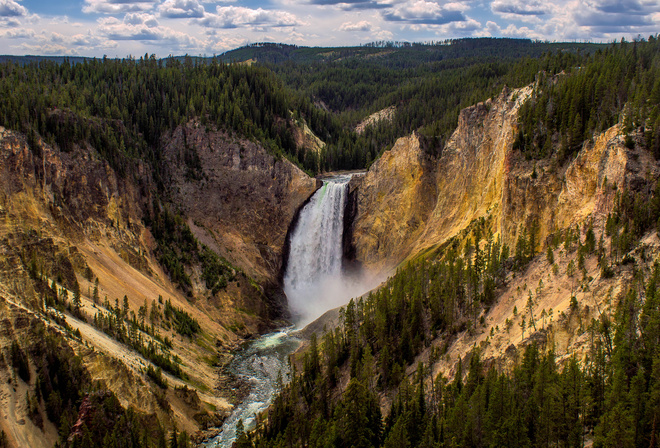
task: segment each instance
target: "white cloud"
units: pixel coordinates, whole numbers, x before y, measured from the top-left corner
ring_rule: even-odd
[[[200,18],[204,16],[205,8],[196,0],[167,0],[158,7],[161,17],[174,18]]]
[[[495,13],[500,15],[517,16],[534,16],[543,15],[549,12],[549,3],[536,0],[527,1],[525,0],[495,0],[491,5],[491,10]]]
[[[373,32],[372,39],[375,40],[392,40],[394,35],[391,31],[381,29]]]
[[[446,38],[469,37],[477,35],[482,28],[481,23],[471,18],[467,17],[464,19],[466,20],[447,23],[439,25],[435,24],[412,24],[408,26],[411,31],[420,32],[430,32],[439,37]]]
[[[19,17],[26,16],[28,12],[26,8],[13,0],[0,0],[0,17]]]
[[[72,56],[79,55],[78,51],[65,45],[59,44],[46,44],[38,43],[40,44],[23,43],[17,48],[21,48],[24,52],[26,54],[53,55],[67,55]]]
[[[128,41],[146,42],[150,45],[155,45],[179,51],[191,50],[196,53],[206,47],[207,43],[187,33],[179,31],[169,27],[159,25],[153,15],[147,14],[138,14],[123,18],[123,22],[113,17],[107,17],[99,20],[99,24],[98,33],[106,40],[123,42]]]
[[[145,25],[150,28],[158,26],[159,24],[155,16],[151,14],[145,13],[129,13],[124,16],[123,23],[130,25]]]
[[[247,39],[238,37],[219,37],[212,40],[207,44],[207,48],[210,52],[215,53],[220,53],[246,45],[249,41]]]
[[[0,27],[7,28],[12,28],[21,26],[21,22],[15,18],[12,18],[0,17]]]
[[[98,36],[92,34],[91,30],[88,30],[87,34],[77,34],[70,36],[70,43],[75,46],[89,48],[94,48],[100,46],[105,46],[105,41]],[[116,43],[113,44],[116,46]]]
[[[155,0],[146,0],[133,2],[128,0],[85,0],[85,6],[81,9],[85,13],[119,14],[130,12],[141,12],[153,9]]]
[[[452,8],[448,9],[432,1],[420,0],[409,0],[394,7],[383,13],[384,20],[423,25],[440,25],[452,22],[464,21],[465,17],[461,11],[454,9],[456,4],[452,3]]]
[[[536,31],[527,27],[517,27],[513,24],[509,24],[505,29],[501,30],[501,36],[513,38],[521,38],[538,39],[542,39],[544,36]]]
[[[204,17],[196,22],[207,27],[221,28],[257,27],[261,29],[272,27],[286,27],[303,25],[304,23],[291,13],[277,10],[252,9],[243,7],[229,6],[216,6],[216,14],[206,13]]]
[[[660,11],[660,3],[656,2],[629,0],[619,0],[613,1],[609,0],[593,1],[576,1],[576,7],[572,11],[573,18],[578,25],[593,29],[596,28],[606,32],[611,31],[633,31],[638,28],[646,29],[655,25],[652,19],[652,14]]]
[[[309,3],[320,7],[331,6],[335,9],[345,11],[376,10],[382,10],[393,6],[398,0],[309,0]],[[287,3],[292,0],[281,0]]]
[[[372,24],[367,21],[361,21],[356,23],[350,22],[346,22],[341,25],[339,29],[340,31],[344,31],[351,32],[360,31],[364,32],[372,30]]]
[[[34,30],[30,29],[21,28],[19,29],[15,29],[9,30],[0,35],[4,38],[13,39],[26,39],[33,38],[36,34]]]

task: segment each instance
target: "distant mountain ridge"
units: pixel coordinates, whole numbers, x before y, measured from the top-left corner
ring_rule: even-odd
[[[545,42],[528,39],[506,38],[465,38],[434,42],[374,42],[356,46],[312,47],[270,42],[255,43],[227,51],[218,55],[209,56],[195,55],[173,55],[157,58],[159,60],[177,59],[181,62],[188,58],[195,63],[209,63],[214,60],[230,63],[247,61],[251,59],[263,64],[279,64],[287,62],[300,63],[335,62],[351,58],[364,58],[377,57],[389,64],[403,65],[403,61],[416,58],[421,62],[430,62],[450,58],[471,57],[478,53],[487,52],[494,58],[527,56],[537,57],[548,51],[583,51],[592,52],[609,44],[566,42]],[[130,55],[112,58],[104,56],[96,57],[53,55],[0,55],[0,63],[11,61],[15,63],[24,64],[32,62],[49,61],[59,63],[67,62],[75,64],[96,59],[140,59],[142,55]]]

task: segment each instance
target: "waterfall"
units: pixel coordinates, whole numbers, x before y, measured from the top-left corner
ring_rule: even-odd
[[[343,220],[350,176],[338,176],[323,182],[323,186],[317,191],[303,208],[300,213],[298,222],[290,238],[290,249],[287,268],[284,277],[284,290],[289,301],[290,308],[299,324],[305,324],[317,317],[327,310],[345,304],[352,291],[351,284],[342,272],[342,253]]]

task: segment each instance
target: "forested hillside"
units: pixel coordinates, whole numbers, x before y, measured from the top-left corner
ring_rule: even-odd
[[[380,289],[352,302],[340,311],[341,324],[318,338],[315,334],[297,364],[298,370],[254,435],[244,434],[238,446],[383,446],[387,447],[440,446],[656,446],[658,435],[660,376],[660,307],[657,288],[659,275],[657,234],[660,216],[660,189],[656,170],[649,170],[639,179],[612,185],[600,177],[602,217],[595,213],[573,226],[558,229],[541,240],[537,221],[521,229],[511,248],[497,237],[487,219],[477,220],[445,243],[408,260]],[[557,73],[539,72],[532,96],[519,111],[519,133],[508,158],[510,165],[529,165],[529,173],[523,174],[530,188],[538,177],[567,179],[570,163],[583,164],[586,152],[600,132],[622,121],[621,146],[633,151],[626,166],[634,171],[641,156],[656,159],[657,118],[659,113],[660,45],[655,37],[645,41],[617,44],[573,62],[581,64]],[[556,354],[562,344],[560,334],[582,335],[580,352]],[[493,325],[491,312],[500,302],[519,304],[500,326]],[[476,341],[469,352],[450,359],[450,347],[462,339]],[[541,308],[545,296],[565,296],[566,309]],[[509,341],[500,351],[488,349],[502,339]],[[453,366],[450,370],[439,369],[438,365]]]
[[[456,126],[458,113],[461,109],[498,94],[504,85],[518,87],[531,83],[541,70],[551,75],[580,64],[590,54],[606,46],[594,44],[553,44],[511,39],[460,39],[427,44],[378,43],[361,47],[334,49],[315,49],[265,44],[232,51],[222,56],[227,60],[253,59],[274,71],[290,86],[338,115],[343,126],[343,133],[333,139],[321,161],[321,169],[351,168],[367,166],[398,138],[418,129],[427,138],[429,150],[439,152]],[[397,108],[393,120],[369,127],[360,136],[352,132],[355,125],[367,115],[390,106]]]
[[[45,61],[23,65],[8,62],[2,65],[0,77],[2,100],[0,122],[6,127],[33,135],[37,133],[67,152],[75,144],[89,143],[121,174],[133,169],[132,161],[139,159],[149,163],[159,183],[167,182],[159,175],[161,158],[159,147],[163,133],[198,116],[204,124],[235,132],[242,136],[262,141],[274,154],[286,155],[305,164],[306,153],[296,146],[291,133],[290,112],[302,109],[307,100],[291,92],[267,69],[240,65],[208,64],[193,64],[192,59],[162,61],[146,55],[138,60],[89,60],[75,65]],[[306,107],[309,125],[323,136],[333,132],[333,120],[329,115],[312,107]]]
[[[1,125],[32,135],[36,132],[67,151],[74,144],[89,142],[121,173],[130,170],[131,160],[141,159],[151,164],[159,183],[167,183],[160,173],[160,150],[164,133],[198,116],[204,124],[260,141],[274,154],[285,155],[311,172],[364,168],[398,138],[420,128],[429,139],[431,149],[439,151],[455,126],[459,110],[496,94],[506,85],[516,87],[531,83],[540,70],[551,76],[570,67],[579,65],[602,45],[533,43],[529,40],[467,39],[426,45],[374,46],[341,49],[301,48],[276,45],[242,49],[214,59],[184,57],[159,60],[149,54],[137,59],[37,60],[5,61],[0,68]],[[296,145],[292,131],[293,122],[302,119],[328,145],[319,153]],[[355,124],[371,113],[390,106],[397,108],[393,123],[370,127],[359,137],[354,131]],[[258,64],[223,64],[221,60],[244,60],[254,51]],[[271,56],[282,52],[297,56],[283,58]]]
[[[257,433],[254,446],[377,446],[393,447],[436,446],[535,446],[546,445],[583,446],[586,438],[594,441],[594,446],[646,446],[658,437],[655,422],[659,416],[660,312],[657,287],[660,274],[660,266],[634,268],[633,280],[611,316],[604,313],[599,319],[584,323],[590,342],[587,360],[573,356],[559,364],[551,347],[540,347],[532,339],[512,371],[502,371],[491,361],[486,365],[475,347],[463,363],[460,357],[453,378],[434,374],[433,366],[456,334],[484,325],[483,311],[492,307],[502,286],[512,272],[520,275],[535,256],[551,258],[560,246],[578,261],[575,268],[587,275],[584,259],[595,258],[604,278],[622,274],[633,258],[616,265],[617,253],[626,252],[619,241],[637,239],[647,231],[656,231],[655,220],[660,216],[659,197],[655,192],[650,198],[619,196],[617,210],[608,222],[607,236],[613,236],[609,252],[602,238],[598,244],[592,228],[583,235],[571,228],[551,238],[547,255],[535,255],[533,234],[520,238],[513,254],[506,245],[484,237],[477,223],[463,249],[454,238],[436,254],[424,256],[399,270],[383,287],[364,298],[353,301],[341,312],[341,325],[318,340],[314,334],[298,374],[275,401],[264,427]],[[432,349],[428,362],[410,366],[420,353],[438,339],[443,342]],[[626,206],[630,202],[649,201],[649,217]],[[380,400],[386,395],[391,402],[388,412],[381,413]],[[519,310],[522,316],[532,312],[535,300],[530,293],[529,310]],[[241,446],[253,446],[251,441],[244,435]],[[578,301],[571,305],[571,313],[578,313]],[[628,239],[626,229],[639,229]],[[529,334],[536,331],[529,318]]]

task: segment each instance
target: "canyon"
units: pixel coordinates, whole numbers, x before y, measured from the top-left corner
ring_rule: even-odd
[[[146,165],[140,161],[126,175],[117,174],[89,144],[66,152],[40,139],[29,142],[25,134],[0,129],[0,291],[2,314],[0,344],[7,349],[17,339],[29,353],[43,328],[62,335],[66,351],[79,356],[89,377],[114,393],[122,404],[196,436],[198,441],[213,434],[203,431],[218,427],[241,398],[225,368],[241,342],[287,324],[291,318],[284,293],[283,277],[289,258],[290,240],[301,209],[323,184],[286,159],[271,155],[259,143],[191,121],[170,131],[162,146],[163,168],[171,182],[159,193]],[[646,191],[659,176],[657,161],[642,146],[642,134],[631,132],[633,146],[625,144],[627,134],[620,123],[586,141],[576,156],[563,165],[548,159],[528,160],[514,149],[520,108],[532,95],[533,85],[518,89],[505,88],[498,96],[460,111],[457,128],[440,152],[428,151],[424,137],[416,133],[399,139],[364,172],[352,177],[346,188],[346,207],[340,218],[344,231],[340,249],[347,263],[373,279],[393,276],[398,267],[443,251],[449,243],[461,248],[478,232],[513,248],[526,230],[535,228],[534,253],[544,254],[555,232],[576,227],[583,236],[589,226],[601,237],[619,191]],[[605,313],[614,314],[614,299],[624,291],[634,275],[628,266],[613,278],[604,278],[595,257],[587,258],[583,281],[574,280],[569,267],[575,256],[556,249],[556,264],[536,256],[523,272],[509,274],[492,307],[483,312],[481,324],[458,333],[449,341],[437,338],[418,357],[436,374],[455,375],[459,359],[467,362],[469,349],[478,346],[487,362],[510,368],[519,358],[522,348],[534,342],[553,348],[561,360],[585,351],[587,336],[584,323]],[[156,322],[159,338],[167,337],[186,377],[163,373],[170,387],[162,391],[145,373],[151,362],[90,324],[96,313],[111,313],[98,298],[120,303],[123,296],[133,317],[141,306],[163,312],[167,303],[194,318],[202,329],[194,338],[178,334],[172,326]],[[192,285],[187,293],[165,271],[157,256],[158,244],[146,222],[162,204],[175,210],[198,242],[223,260],[231,274],[225,287],[214,293],[205,282],[203,268],[193,263],[185,268]],[[0,402],[7,411],[0,427],[18,446],[51,446],[58,437],[54,421],[38,426],[25,396],[31,385],[18,378],[4,357],[0,366]],[[44,304],[52,289],[81,297],[76,317]],[[648,234],[631,257],[642,260],[659,254],[657,234]],[[507,323],[536,296],[531,321],[535,332]],[[383,393],[380,406],[390,409],[392,397]],[[415,375],[415,362],[406,369],[409,376]],[[144,338],[156,340],[154,334],[141,330]],[[314,324],[320,338],[324,322]],[[442,347],[446,355],[438,359],[434,353]],[[327,320],[326,332],[338,321]],[[46,415],[44,404],[35,412]]]

